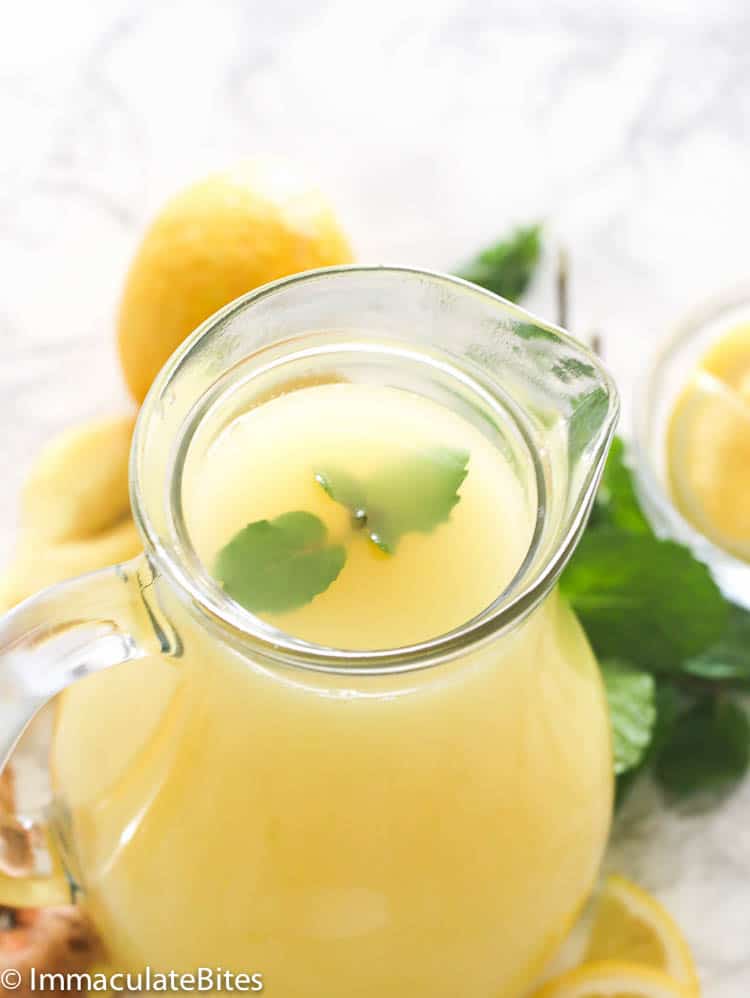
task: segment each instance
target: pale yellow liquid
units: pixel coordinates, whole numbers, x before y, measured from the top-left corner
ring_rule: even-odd
[[[299,509],[315,514],[327,525],[329,542],[343,544],[348,552],[345,566],[331,587],[299,610],[263,617],[288,633],[331,647],[358,649],[392,648],[434,637],[464,623],[488,606],[511,580],[528,549],[532,531],[532,510],[510,465],[498,455],[496,446],[464,418],[422,397],[394,389],[350,384],[329,384],[287,394],[249,411],[223,432],[197,467],[192,467],[186,487],[186,517],[196,548],[206,564],[212,566],[219,550],[248,523]],[[362,530],[352,527],[351,511],[328,496],[314,476],[322,469],[341,468],[361,482],[388,464],[437,447],[469,453],[469,470],[449,519],[430,532],[411,532],[400,538],[394,556],[383,553]]]
[[[326,676],[254,665],[221,645],[163,591],[162,596],[185,648],[181,659],[138,662],[73,687],[60,711],[54,756],[57,787],[70,810],[77,859],[89,906],[117,966],[190,970],[205,965],[264,974],[266,993],[283,998],[415,998],[515,998],[528,986],[566,930],[592,884],[606,838],[611,808],[611,765],[607,715],[595,661],[575,619],[555,594],[516,630],[462,660],[400,677]],[[528,545],[532,512],[509,464],[475,427],[433,403],[387,389],[335,384],[299,391],[252,410],[227,429],[187,478],[186,515],[197,548],[210,566],[217,550],[245,523],[298,508],[314,512],[352,547],[346,566],[332,587],[306,607],[271,620],[292,633],[341,647],[386,647],[427,638],[465,621],[486,606],[514,576]],[[390,558],[361,536],[350,537],[349,517],[316,486],[310,471],[329,456],[359,474],[395,449],[437,445],[461,447],[469,452],[469,472],[450,520],[429,534],[409,534]]]

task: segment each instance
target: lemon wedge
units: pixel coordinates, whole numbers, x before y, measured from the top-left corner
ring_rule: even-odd
[[[733,374],[734,386],[706,369],[698,371],[677,401],[667,432],[667,473],[674,502],[683,516],[714,543],[740,558],[750,561],[750,424],[750,393],[746,396],[743,389],[748,375]],[[722,370],[726,378],[729,372]]]
[[[661,972],[673,979],[693,998],[698,998],[700,991],[698,975],[688,944],[672,917],[652,895],[623,877],[613,874],[607,880],[598,902],[585,958],[585,962],[622,961]]]
[[[604,961],[597,963],[586,964],[548,982],[532,998],[691,998],[691,993],[674,980],[662,972],[632,964],[613,961]]]

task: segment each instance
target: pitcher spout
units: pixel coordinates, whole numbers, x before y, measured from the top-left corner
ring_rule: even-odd
[[[486,339],[469,353],[511,395],[526,426],[527,438],[535,459],[537,484],[538,532],[525,569],[519,600],[539,599],[552,586],[571,556],[587,522],[619,416],[619,396],[612,377],[595,354],[569,333],[502,299],[497,306],[500,313],[493,329],[486,327]]]

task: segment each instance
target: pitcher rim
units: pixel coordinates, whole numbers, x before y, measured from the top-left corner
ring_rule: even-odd
[[[134,519],[145,543],[146,555],[180,596],[187,597],[190,605],[199,611],[204,624],[219,631],[222,639],[253,659],[300,668],[314,672],[351,676],[381,676],[425,669],[480,648],[522,622],[551,591],[572,554],[586,524],[619,413],[619,397],[612,377],[594,354],[590,358],[610,400],[605,430],[591,459],[591,468],[567,528],[549,555],[540,573],[526,586],[522,585],[524,570],[540,541],[536,530],[524,559],[508,586],[479,614],[453,629],[423,641],[398,647],[368,650],[336,648],[305,641],[279,629],[226,598],[216,602],[187,567],[169,539],[161,536],[141,503],[140,443],[149,415],[179,367],[207,335],[256,302],[294,284],[315,281],[325,276],[347,273],[391,273],[424,278],[462,288],[466,292],[497,302],[523,319],[549,329],[577,350],[590,353],[585,346],[564,330],[484,288],[450,274],[415,267],[395,265],[348,264],[305,271],[263,285],[230,302],[199,325],[174,352],[155,379],[139,412],[131,455],[131,497]],[[530,448],[536,461],[536,445]]]

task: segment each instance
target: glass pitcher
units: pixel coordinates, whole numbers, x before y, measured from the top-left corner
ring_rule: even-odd
[[[114,969],[191,972],[203,966],[259,975],[267,992],[280,997],[445,998],[458,994],[515,998],[529,986],[566,933],[592,886],[607,838],[612,802],[612,770],[607,709],[595,661],[580,627],[554,587],[585,526],[618,414],[617,392],[594,356],[560,330],[483,290],[451,277],[402,268],[352,267],[310,272],[266,286],[227,306],[199,328],[163,368],[140,412],[131,455],[132,505],[145,550],[138,559],[56,586],[21,604],[0,622],[0,767],[39,708],[55,697],[50,762],[53,799],[40,825],[50,849],[37,851],[35,870],[5,868],[0,877],[0,902],[39,905],[74,896],[91,914]],[[182,510],[184,471],[237,415],[271,397],[335,378],[387,385],[428,396],[472,421],[510,461],[534,517],[529,550],[511,583],[479,615],[437,638],[407,647],[351,651],[314,645],[281,632],[232,601],[205,570],[193,548]]]

